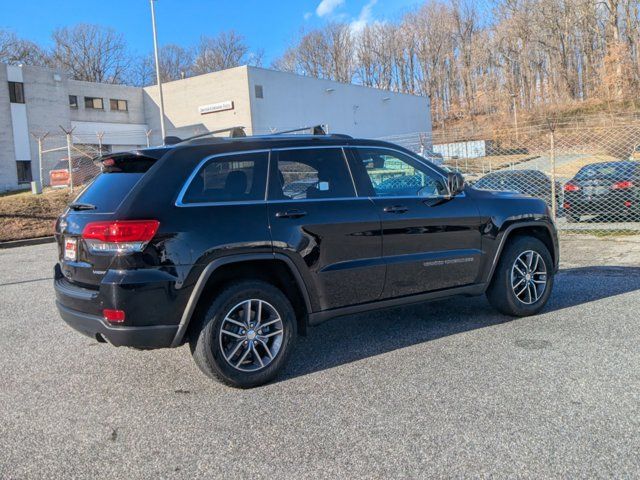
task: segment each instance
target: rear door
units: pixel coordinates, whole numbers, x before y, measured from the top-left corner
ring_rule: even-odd
[[[360,191],[365,195],[370,195],[382,220],[383,240],[383,255],[388,268],[382,298],[388,298],[425,292],[475,283],[479,275],[481,251],[480,219],[478,210],[472,199],[463,193],[453,198],[447,198],[448,193],[444,175],[417,159],[396,150],[383,148],[353,148],[352,170]]]
[[[372,202],[367,198],[358,198],[346,161],[343,149],[338,147],[322,148],[323,147],[273,150],[270,167],[268,211],[269,221],[275,251],[287,255],[294,261],[314,295],[315,307],[323,310],[376,300],[380,297],[384,282],[385,268],[382,258],[382,243],[380,235],[380,219]]]

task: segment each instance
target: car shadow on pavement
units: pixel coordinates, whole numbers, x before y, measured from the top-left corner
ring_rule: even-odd
[[[510,322],[515,319],[497,313],[489,304],[485,296],[471,298],[461,297],[336,318],[310,330],[307,337],[300,337],[286,369],[276,381],[281,381],[338,366],[451,335]],[[616,267],[603,266],[562,269],[556,277],[553,293],[542,314],[549,313],[563,309],[634,291],[640,290],[640,267]]]

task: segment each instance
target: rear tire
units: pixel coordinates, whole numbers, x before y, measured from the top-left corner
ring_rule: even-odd
[[[195,362],[203,373],[212,378],[234,387],[249,388],[264,384],[274,379],[285,363],[292,349],[296,336],[296,320],[293,308],[287,298],[279,289],[268,283],[260,281],[242,281],[231,285],[218,294],[200,320],[194,334],[190,336],[190,347]]]
[[[554,267],[550,252],[544,244],[536,238],[527,236],[518,236],[508,242],[501,255],[492,280],[486,294],[491,305],[502,314],[513,316],[529,316],[537,313],[545,306],[551,293],[554,281]]]

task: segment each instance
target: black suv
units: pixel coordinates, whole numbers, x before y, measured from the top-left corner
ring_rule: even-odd
[[[455,296],[486,295],[493,306],[506,315],[535,315],[550,297],[558,261],[557,234],[545,201],[517,194],[475,190],[465,186],[461,176],[438,167],[402,147],[380,141],[354,139],[344,135],[275,135],[238,138],[198,138],[164,147],[108,155],[100,160],[102,172],[56,222],[59,259],[54,271],[58,311],[67,324],[98,341],[144,349],[176,347],[188,342],[197,365],[208,375],[238,387],[252,387],[270,381],[284,365],[298,334],[306,334],[307,327],[341,315]]]

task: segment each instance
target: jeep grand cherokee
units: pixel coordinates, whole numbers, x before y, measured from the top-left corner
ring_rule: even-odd
[[[557,234],[545,201],[518,194],[476,190],[465,185],[460,174],[446,171],[400,146],[380,141],[356,139],[343,135],[273,135],[269,136],[194,139],[168,146],[108,155],[100,160],[102,172],[72,203],[55,225],[60,257],[55,269],[56,302],[62,318],[73,328],[101,342],[147,349],[189,345],[196,363],[204,373],[236,387],[253,387],[271,380],[284,365],[298,334],[305,334],[308,327],[337,316],[454,296],[486,295],[497,311],[514,316],[535,315],[550,297],[558,261]]]

